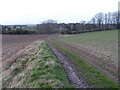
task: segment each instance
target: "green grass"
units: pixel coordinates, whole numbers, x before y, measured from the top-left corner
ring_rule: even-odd
[[[96,50],[96,51],[100,51],[99,53],[101,57],[102,58],[103,58],[102,55],[103,53],[108,54],[110,58],[106,58],[106,61],[109,61],[115,65],[119,64],[118,63],[118,62],[115,57],[118,53],[118,30],[109,30],[107,31],[95,32],[80,34],[70,36],[57,39],[58,40],[62,41],[63,42],[67,43],[78,48],[79,50],[80,46],[79,48],[80,45],[83,49],[84,48],[89,51],[94,53],[95,55],[96,53],[97,52],[92,52]]]
[[[88,40],[93,41],[95,41],[93,40],[100,42],[98,41],[105,42],[103,41],[110,42],[114,42],[112,43],[116,42],[116,40],[118,37],[118,30],[110,30],[106,31],[94,32],[86,33],[78,34],[67,37],[59,38],[60,40],[64,40],[70,42],[68,41],[72,42],[70,41],[75,42],[76,42],[80,43],[82,40],[82,43],[87,41],[84,40],[90,41]],[[111,39],[113,40],[110,40]]]
[[[97,88],[118,88],[118,87],[117,83],[114,82],[102,73],[98,71],[98,70],[94,68],[89,64],[77,56],[73,53],[61,46],[60,43],[53,41],[50,42],[53,44],[57,49],[58,47],[58,51],[59,49],[63,54],[67,55],[67,56],[76,66],[77,67],[81,68],[80,69],[81,74],[82,74],[86,81],[94,87]]]
[[[31,50],[27,53],[26,54],[27,57],[33,54],[34,52],[34,55],[30,58],[26,60],[24,56],[25,56],[24,54],[22,58],[23,59],[21,59],[13,65],[12,65],[8,71],[10,74],[5,77],[3,77],[4,85],[3,87],[5,88],[12,87],[10,88],[16,87],[16,88],[18,87],[17,84],[20,84],[20,87],[23,88],[74,88],[74,86],[69,82],[66,74],[60,63],[60,62],[53,53],[50,48],[48,48],[47,44],[45,42],[41,42],[41,43],[34,44],[37,46],[33,46]],[[23,66],[23,61],[25,61],[25,62]],[[6,82],[11,81],[8,83]],[[28,54],[30,53],[31,53],[30,55]],[[11,77],[13,78],[8,78]],[[37,49],[34,49],[35,48]],[[24,69],[23,67],[24,66]]]
[[[98,65],[107,71],[108,71],[113,75],[119,78],[120,78],[120,75],[119,74],[114,72],[105,66],[99,63],[96,64]]]
[[[67,77],[63,69],[60,64],[59,60],[57,60],[57,59],[52,52],[47,46],[44,42],[43,44],[39,47],[43,49],[41,54],[43,55],[39,57],[41,60],[37,62],[36,66],[29,72],[31,73],[29,78],[25,81],[25,84],[29,83],[28,84],[32,83],[30,86],[31,87],[32,84],[32,88],[33,87],[49,88],[62,88],[73,87],[68,81]],[[51,64],[46,65],[44,64],[48,61],[50,62],[53,61],[54,63],[53,67]],[[44,77],[44,78],[42,77],[43,75]],[[36,81],[39,80],[38,82]],[[43,81],[40,81],[41,80]]]
[[[116,67],[117,69],[118,67],[118,30],[108,30],[108,31],[92,32],[88,33],[78,34],[70,36],[57,39],[56,40],[67,44],[72,46],[76,48],[77,49],[83,50],[99,58],[101,58],[101,60],[107,62],[107,63],[112,65]],[[118,74],[119,73],[113,70],[109,71],[111,70],[105,69],[111,73],[111,72],[116,73],[117,76]],[[108,66],[104,66],[103,68],[109,68]],[[115,75],[114,73],[113,75]]]

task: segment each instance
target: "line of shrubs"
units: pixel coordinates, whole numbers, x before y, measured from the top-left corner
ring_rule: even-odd
[[[2,30],[2,32],[0,33],[5,34],[20,34],[18,35],[25,34],[35,34],[35,31],[23,30],[9,30],[5,31],[7,30]]]

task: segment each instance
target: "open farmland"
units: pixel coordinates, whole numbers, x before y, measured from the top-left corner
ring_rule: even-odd
[[[118,45],[117,47],[118,41],[117,37],[118,31],[116,30],[112,30],[110,31],[105,31],[88,33],[72,35],[19,35],[10,35],[5,42],[5,38],[3,35],[3,41],[4,39],[3,46],[3,51],[4,53],[7,49],[8,51],[8,55],[6,52],[6,58],[3,54],[4,59],[2,60],[4,69],[2,74],[3,76],[3,87],[21,87],[25,88],[27,87],[44,88],[48,87],[48,88],[52,87],[53,88],[64,88],[62,87],[71,88],[75,87],[78,88],[92,88],[90,87],[97,88],[118,88],[117,81],[118,83],[118,67],[117,62],[118,64],[118,59],[116,54],[118,53]],[[10,55],[9,52],[13,52]],[[45,40],[46,42],[43,41]]]
[[[99,32],[89,33],[85,34],[73,35],[69,37],[66,37],[59,39],[58,40],[64,43],[69,44],[69,45],[74,47],[78,49],[79,50],[83,50],[96,56],[97,57],[101,58],[102,61],[105,61],[113,65],[118,68],[118,32],[117,30],[113,30],[111,31],[107,31]]]
[[[107,84],[108,86],[111,84],[108,84],[104,81],[106,79],[101,78],[100,73],[97,77],[96,75],[97,73],[96,71],[92,71],[91,66],[89,67],[90,64],[91,65],[99,71],[105,74],[105,78],[106,76],[116,82],[118,82],[118,47],[118,30],[112,30],[110,31],[106,31],[96,32],[88,33],[73,35],[67,35],[63,36],[63,38],[56,39],[52,41],[51,41],[56,48],[60,51],[66,56],[67,56],[74,65],[78,68],[78,72],[82,73],[83,77],[87,79],[85,80],[92,84],[96,86],[97,87],[107,87]],[[101,79],[99,80],[98,80],[100,76]],[[88,65],[87,63],[89,63],[89,65]],[[84,63],[81,63],[82,62]]]
[[[113,65],[117,67],[118,67],[118,30],[114,30],[110,31],[96,32],[84,34],[72,35],[72,36],[59,39],[60,41],[68,44],[81,50],[81,49],[90,53],[93,55],[97,56],[97,57],[101,58],[101,60],[105,61],[112,64]]]
[[[3,84],[2,82],[3,88],[72,88],[74,87],[68,80],[66,73],[65,74],[64,70],[60,64],[60,62],[52,52],[47,46],[47,44],[43,41],[37,41],[31,44],[32,45],[27,46],[25,50],[19,58],[17,58],[16,62],[13,64],[7,69],[2,72],[3,78]]]
[[[47,35],[2,35],[2,57],[3,67],[8,65],[11,61],[12,63],[12,59],[14,62],[14,58],[15,60],[19,55],[20,54],[24,51],[24,48],[37,40],[44,40],[50,38],[54,38],[58,36],[59,35],[49,35],[45,34]]]

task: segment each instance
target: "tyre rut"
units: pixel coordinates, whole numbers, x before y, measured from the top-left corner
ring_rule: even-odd
[[[75,86],[77,87],[75,88],[90,88],[90,86],[86,83],[82,77],[81,75],[81,79],[80,76],[77,75],[79,74],[75,72],[75,67],[73,67],[72,63],[69,62],[68,58],[63,55],[61,54],[63,53],[61,53],[53,46],[49,43],[47,43],[48,45],[51,49],[55,55],[60,61],[64,69],[67,74],[69,81]]]

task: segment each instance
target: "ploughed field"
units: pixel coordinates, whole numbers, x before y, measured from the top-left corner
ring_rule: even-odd
[[[44,39],[57,37],[57,35],[2,35],[2,56],[3,60],[8,58],[15,54],[20,50],[24,48],[28,45],[36,41],[37,40],[44,40]]]
[[[19,57],[24,51],[25,47],[29,45],[38,40],[38,41],[43,40],[54,38],[58,37],[58,35],[46,35],[48,34],[44,35],[40,34],[42,35],[2,35],[2,65],[3,69],[4,69],[10,66],[11,64],[12,66],[12,63],[16,61],[17,57],[18,59]]]

